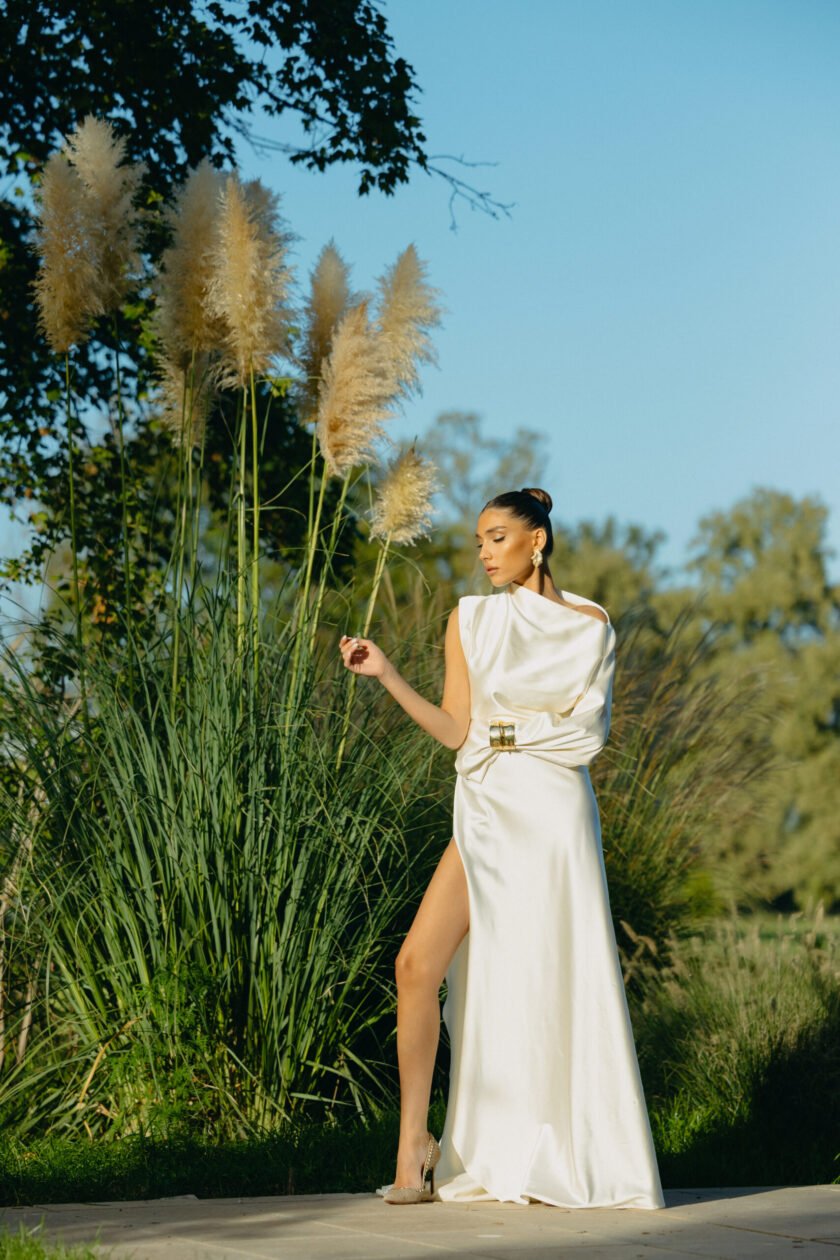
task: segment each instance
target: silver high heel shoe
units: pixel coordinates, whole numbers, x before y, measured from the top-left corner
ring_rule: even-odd
[[[421,1183],[421,1188],[409,1186],[392,1187],[383,1197],[385,1202],[391,1204],[410,1204],[431,1201],[435,1196],[434,1170],[441,1154],[440,1146],[432,1134],[428,1132],[428,1145],[425,1160],[422,1168]],[[431,1179],[431,1189],[427,1189],[425,1184],[428,1175]]]

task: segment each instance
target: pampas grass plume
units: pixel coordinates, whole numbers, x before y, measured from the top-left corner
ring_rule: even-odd
[[[172,436],[173,445],[180,449],[198,448],[202,445],[206,424],[213,398],[213,383],[209,363],[209,356],[205,353],[197,353],[188,367],[164,357],[158,365],[158,393],[161,424]]]
[[[367,300],[363,299],[347,311],[340,321],[332,339],[331,352],[324,365],[319,391],[319,404],[316,431],[321,452],[330,475],[345,476],[355,465],[376,459],[375,444],[383,435],[382,421],[394,415],[392,382],[388,358],[383,341],[371,324]]]
[[[130,277],[139,268],[139,253],[137,237],[137,216],[132,204],[140,182],[146,169],[144,164],[123,164],[126,142],[123,137],[117,137],[108,122],[89,115],[65,141],[64,152],[77,171],[89,202],[89,218],[93,251],[96,258],[102,305],[108,311],[118,307],[123,300]]]
[[[349,268],[332,239],[322,249],[310,278],[310,294],[305,313],[305,342],[301,360],[305,376],[303,391],[306,408],[311,411],[316,406],[324,361],[329,355],[333,333],[348,307],[356,300],[351,293],[349,282]]]
[[[438,292],[426,282],[426,265],[419,258],[413,244],[407,247],[378,281],[380,297],[378,327],[388,349],[395,392],[410,394],[419,388],[418,362],[435,362],[435,353],[428,331],[440,322],[442,309],[437,302]]]
[[[277,197],[255,180],[244,186],[235,175],[228,175],[221,190],[217,233],[210,254],[211,267],[206,294],[208,315],[224,324],[224,357],[220,377],[223,386],[244,386],[252,371],[259,375],[268,374],[275,356],[287,353],[287,332],[289,313],[285,305],[291,274],[285,260],[289,235],[281,230],[277,214]]]
[[[436,478],[437,468],[427,459],[418,454],[413,444],[391,463],[371,512],[370,538],[382,538],[398,544],[411,544],[420,536],[427,535],[431,526],[430,498],[437,488]]]
[[[57,151],[49,157],[44,168],[39,192],[35,246],[41,258],[41,266],[34,284],[40,325],[52,349],[61,354],[87,338],[90,322],[103,311],[96,261],[91,249],[91,231],[89,207],[82,181],[63,153]]]
[[[209,312],[206,294],[211,275],[211,253],[216,243],[219,205],[225,176],[204,158],[190,173],[176,195],[174,206],[167,210],[166,217],[172,229],[172,244],[162,253],[160,270],[157,280],[156,332],[170,366],[175,365],[186,371],[194,353],[219,350],[224,346],[225,327],[223,321]]]

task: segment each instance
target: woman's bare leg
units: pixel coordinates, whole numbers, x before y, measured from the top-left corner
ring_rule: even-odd
[[[469,927],[469,908],[466,878],[461,858],[453,837],[445,850],[428,885],[413,922],[396,959],[397,1003],[397,1044],[401,1099],[400,1137],[394,1185],[419,1186],[421,1170],[427,1147],[427,1117],[433,1071],[440,1031],[439,990],[451,959]]]

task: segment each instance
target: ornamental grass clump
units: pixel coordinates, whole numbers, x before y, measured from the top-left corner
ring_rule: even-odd
[[[733,916],[718,919],[690,938],[671,940],[667,967],[646,973],[635,1018],[637,1046],[658,1149],[673,1177],[691,1176],[691,1184],[815,1184],[836,1177],[837,1136],[840,1131],[840,932],[820,905],[807,911],[743,922]]]
[[[0,717],[13,719],[25,795],[0,780],[0,808],[16,834],[31,841],[19,869],[16,902],[5,921],[8,1062],[0,1065],[0,1123],[6,1133],[114,1137],[135,1134],[240,1139],[309,1118],[370,1117],[388,1106],[393,1093],[393,964],[400,928],[435,862],[445,821],[444,793],[427,791],[434,750],[415,726],[393,729],[393,713],[384,701],[373,705],[340,776],[334,769],[339,729],[324,682],[308,683],[291,739],[284,738],[281,721],[289,679],[282,644],[265,643],[267,666],[255,695],[251,671],[239,676],[234,628],[221,602],[210,626],[185,610],[188,700],[169,716],[168,654],[163,640],[148,645],[139,663],[141,705],[133,704],[106,661],[91,660],[90,697],[98,717],[88,736],[68,737],[66,712],[42,698],[20,662],[6,649],[0,672]],[[28,986],[35,994],[32,1029],[22,1063],[14,1063]]]
[[[108,125],[88,118],[45,167],[40,206],[38,296],[43,329],[66,363],[68,436],[72,419],[69,349],[89,335],[93,321],[123,302],[122,321],[138,313],[123,301],[144,265],[154,302],[151,330],[158,377],[157,417],[177,452],[177,484],[170,513],[168,460],[153,542],[171,528],[172,550],[159,584],[168,598],[148,619],[155,632],[141,637],[127,616],[124,637],[99,654],[79,597],[72,469],[80,439],[67,442],[77,638],[51,631],[50,650],[81,683],[81,695],[40,694],[27,668],[6,653],[0,667],[0,730],[9,773],[0,777],[0,857],[16,846],[25,858],[0,915],[0,1122],[18,1130],[97,1135],[180,1130],[235,1137],[275,1128],[301,1116],[369,1115],[387,1105],[395,1080],[384,1042],[392,1035],[392,960],[399,929],[432,867],[443,818],[428,801],[432,750],[413,726],[395,730],[392,706],[375,701],[341,764],[355,679],[314,650],[326,588],[347,608],[365,608],[355,576],[339,589],[331,566],[341,529],[363,514],[345,507],[349,490],[386,456],[386,423],[418,383],[417,364],[430,359],[428,331],[438,315],[412,246],[380,282],[378,302],[351,290],[347,265],[332,241],[319,254],[303,319],[296,318],[289,244],[277,197],[260,183],[200,162],[162,213],[171,234],[156,273],[139,252],[133,203],[142,175]],[[311,461],[289,471],[289,483],[308,474],[309,504],[303,547],[286,553],[277,614],[261,643],[260,502],[273,399],[285,392],[282,424],[311,422]],[[432,470],[412,447],[387,472],[370,522],[382,546],[364,623],[368,627],[389,547],[412,542],[428,529]],[[123,484],[126,610],[132,610],[128,555],[146,521],[129,512]],[[298,511],[297,500],[271,485],[274,511]],[[205,447],[227,430],[230,448],[212,449],[213,476],[205,468]],[[198,553],[219,557],[215,576],[205,581]],[[315,556],[319,556],[317,598],[308,600]],[[335,476],[342,482],[333,504],[325,490]],[[131,411],[145,423],[145,397]]]

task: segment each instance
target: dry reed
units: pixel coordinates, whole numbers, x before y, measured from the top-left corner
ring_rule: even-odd
[[[304,377],[301,390],[304,407],[304,421],[313,419],[317,408],[319,388],[324,362],[328,357],[334,332],[346,310],[359,299],[351,293],[349,281],[349,268],[332,240],[323,247],[310,278],[310,294],[305,310],[305,337],[301,360]]]
[[[413,244],[407,247],[378,281],[380,296],[377,326],[386,345],[391,366],[394,393],[410,394],[419,388],[418,363],[435,361],[435,353],[428,331],[440,322],[442,309],[437,302],[438,292],[426,282],[426,266],[419,258]]]
[[[210,317],[221,321],[224,327],[220,382],[224,386],[244,386],[253,372],[257,375],[267,375],[276,356],[287,353],[287,331],[290,315],[285,303],[292,273],[285,260],[289,235],[280,228],[276,197],[255,180],[243,185],[234,174],[225,180],[220,196],[218,229],[209,252],[211,268],[206,289],[207,312]]]
[[[413,444],[391,463],[371,512],[370,538],[382,538],[398,544],[412,544],[419,536],[428,536],[431,525],[430,510],[430,499],[437,487],[435,476],[437,469],[429,460],[419,455]]]
[[[193,361],[186,367],[167,358],[159,360],[158,381],[159,416],[163,427],[171,434],[174,445],[179,448],[200,448],[203,441],[206,424],[213,398],[213,386],[209,355],[202,352],[195,355]]]
[[[377,459],[375,444],[384,434],[382,422],[394,415],[393,378],[387,348],[369,320],[367,300],[362,300],[346,312],[335,331],[330,354],[324,365],[319,391],[317,433],[320,449],[330,475],[346,476],[354,465]]]
[[[113,127],[107,122],[89,114],[65,141],[64,152],[76,169],[88,200],[91,243],[96,262],[102,304],[106,312],[115,308],[122,302],[132,274],[138,270],[140,261],[137,234],[137,214],[132,205],[146,168],[144,164],[124,163],[126,139],[115,135]]]
[[[92,254],[89,207],[81,179],[62,152],[55,152],[47,159],[42,176],[37,216],[39,221],[34,245],[41,259],[41,265],[34,284],[40,325],[52,349],[60,354],[86,339],[92,320],[103,311],[95,259]]]
[[[190,171],[165,217],[172,229],[172,243],[163,253],[156,288],[155,331],[171,366],[186,370],[194,353],[220,351],[224,343],[224,322],[209,311],[206,293],[212,271],[210,257],[217,239],[219,203],[224,181],[224,175],[205,159]]]

